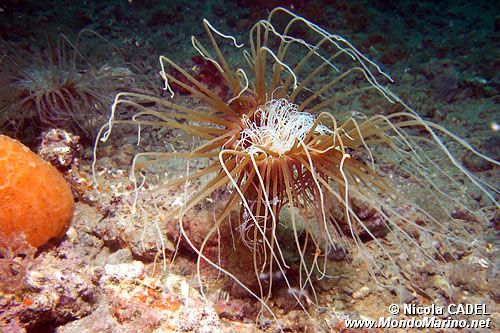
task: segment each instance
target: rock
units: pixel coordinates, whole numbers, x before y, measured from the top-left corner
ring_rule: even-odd
[[[470,264],[462,262],[454,265],[450,275],[450,283],[456,286],[460,286],[464,290],[476,292],[482,292],[486,290],[488,286],[488,282],[486,279],[486,274],[485,270],[481,268],[478,264]]]
[[[191,298],[187,300],[185,308],[181,312],[173,321],[172,324],[179,331],[189,332],[189,331],[201,333],[217,333],[222,332],[220,320],[214,309],[208,306],[204,306],[201,303]]]
[[[254,318],[258,311],[258,305],[254,302],[246,300],[236,299],[232,299],[227,301],[219,301],[215,303],[214,307],[220,318],[226,318],[232,320],[242,320],[246,318]]]
[[[64,172],[73,166],[76,166],[82,154],[82,148],[80,144],[80,137],[62,129],[51,129],[42,134],[43,138],[38,150],[38,154],[45,160],[55,166],[59,171]]]
[[[429,279],[433,280],[431,282],[434,287],[441,290],[446,293],[450,291],[450,287],[449,283],[443,276],[439,275],[436,275]]]
[[[345,308],[345,306],[343,302],[339,300],[335,300],[333,304],[335,310],[340,311],[340,310],[344,310]]]
[[[125,248],[117,251],[109,255],[106,260],[106,264],[119,264],[129,262],[133,260],[131,251],[127,248]]]
[[[104,274],[103,278],[107,277],[118,280],[133,279],[138,278],[143,275],[144,271],[144,264],[139,261],[133,261],[132,263],[114,264],[108,264],[104,266]]]
[[[112,313],[112,310],[109,305],[100,305],[94,312],[88,316],[78,320],[72,322],[58,328],[57,331],[59,333],[74,333],[78,332],[80,333],[103,332],[112,332],[118,325],[116,320]]]
[[[352,294],[352,297],[355,299],[360,299],[364,298],[370,294],[371,292],[370,288],[366,286],[363,286]]]
[[[42,323],[61,324],[89,315],[96,307],[98,290],[96,284],[96,272],[90,268],[82,266],[81,262],[66,258],[63,262],[51,255],[46,255],[38,258],[32,269],[27,273],[26,282],[30,289],[23,294],[22,300],[13,300],[4,308],[0,303],[0,322],[11,322],[17,318],[21,318],[20,323],[29,331]]]

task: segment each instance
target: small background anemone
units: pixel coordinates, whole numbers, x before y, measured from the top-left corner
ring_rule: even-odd
[[[0,128],[7,132],[14,132],[18,136],[33,125],[38,128],[61,128],[74,131],[81,135],[84,139],[93,140],[98,123],[102,122],[101,116],[108,112],[113,97],[118,91],[127,90],[130,82],[137,80],[140,76],[134,75],[131,70],[123,67],[124,62],[119,49],[91,30],[83,29],[72,42],[62,34],[55,43],[49,36],[45,50],[32,54],[28,51],[12,48],[3,43],[3,53],[0,64],[2,87],[0,91]]]

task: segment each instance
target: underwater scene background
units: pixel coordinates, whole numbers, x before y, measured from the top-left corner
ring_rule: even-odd
[[[435,331],[491,332],[500,328],[498,172],[499,150],[499,51],[500,12],[495,1],[231,1],[30,1],[3,0],[0,5],[0,326],[3,332],[364,332],[370,320],[390,319],[380,331],[429,331],[418,325],[403,329],[404,320],[439,319]],[[474,304],[476,312],[449,313],[450,305]],[[428,310],[390,312],[391,305]],[[470,327],[471,320],[482,321],[482,326]],[[348,327],[357,319],[365,327]]]

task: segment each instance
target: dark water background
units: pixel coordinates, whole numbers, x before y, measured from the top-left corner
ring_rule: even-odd
[[[98,1],[42,1],[2,0],[0,4],[0,38],[28,48],[43,47],[46,35],[66,34],[70,36],[85,28],[93,29],[110,40],[153,50],[154,54],[165,53],[174,56],[189,44],[190,35],[202,34],[201,19],[206,18],[221,30],[242,38],[256,20],[264,18],[271,8],[279,5],[290,8],[329,31],[343,36],[385,65],[417,66],[433,59],[449,59],[458,65],[460,72],[474,71],[485,79],[498,83],[498,48],[500,25],[500,13],[497,1],[344,1],[325,0],[321,1],[252,1],[248,0],[234,1],[146,1],[142,0]]]

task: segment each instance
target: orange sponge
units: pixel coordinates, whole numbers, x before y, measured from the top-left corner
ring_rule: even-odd
[[[0,232],[9,235],[15,232],[24,232],[29,243],[37,247],[44,244],[50,239],[62,236],[66,231],[73,215],[74,203],[71,189],[59,171],[19,142],[6,136],[0,135]]]

